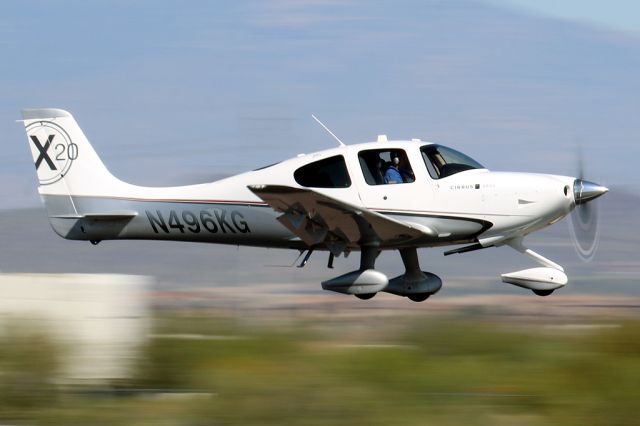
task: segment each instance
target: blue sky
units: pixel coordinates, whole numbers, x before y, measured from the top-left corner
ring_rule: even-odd
[[[391,1],[283,0],[230,2],[123,0],[88,2],[76,0],[44,1],[3,1],[0,16],[0,129],[3,136],[0,154],[0,208],[37,205],[36,180],[23,129],[15,122],[22,107],[60,107],[72,112],[112,173],[132,183],[166,185],[198,182],[259,167],[301,153],[332,147],[336,144],[310,117],[313,112],[347,143],[370,141],[382,132],[393,138],[421,137],[458,148],[492,169],[574,174],[577,167],[576,146],[583,146],[589,179],[634,190],[640,180],[637,171],[640,98],[640,38],[620,20],[615,25],[595,20],[609,15],[595,6],[574,6],[572,16],[546,2],[529,3],[524,0],[413,0]],[[619,15],[636,16],[637,6],[629,4],[629,13]],[[606,3],[616,10],[627,6],[615,1]]]

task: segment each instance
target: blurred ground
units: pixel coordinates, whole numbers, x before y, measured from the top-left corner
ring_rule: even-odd
[[[450,298],[439,304],[437,309],[411,309],[390,299],[388,309],[374,308],[350,300],[343,305],[330,302],[277,309],[240,310],[191,306],[155,308],[153,330],[137,357],[137,366],[130,378],[114,380],[110,385],[60,385],[55,379],[63,351],[40,330],[26,329],[16,324],[0,337],[0,419],[9,424],[192,425],[284,425],[386,425],[390,424],[443,425],[473,424],[478,425],[616,425],[637,424],[640,371],[640,299],[560,296],[549,303],[518,297]]]
[[[638,211],[638,198],[612,192],[601,205],[602,236],[599,252],[591,264],[580,263],[570,244],[566,223],[530,237],[531,247],[566,266],[570,280],[566,288],[544,298],[500,282],[498,274],[530,266],[529,260],[507,249],[490,249],[458,256],[441,257],[439,249],[421,251],[422,266],[444,277],[443,291],[421,304],[383,293],[368,301],[321,291],[319,281],[353,268],[358,256],[337,260],[335,271],[327,270],[324,256],[314,256],[304,269],[280,266],[293,262],[296,252],[190,244],[116,241],[96,245],[62,240],[49,229],[43,209],[0,212],[0,268],[5,272],[82,272],[151,275],[158,283],[146,293],[152,327],[134,358],[131,376],[98,383],[68,384],[58,378],[68,350],[45,329],[27,321],[4,321],[0,335],[0,420],[2,424],[197,425],[276,425],[287,424],[314,425],[395,424],[436,425],[616,425],[637,424],[637,402],[640,395],[640,308],[638,243],[632,211]],[[379,267],[391,276],[402,272],[399,256],[391,252],[380,257]]]

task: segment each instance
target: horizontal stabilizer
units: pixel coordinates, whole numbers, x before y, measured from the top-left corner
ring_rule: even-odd
[[[50,216],[51,218],[62,219],[81,219],[104,220],[128,220],[138,216],[138,213],[133,211],[116,211],[112,212],[90,213],[80,214],[76,214],[56,215]]]

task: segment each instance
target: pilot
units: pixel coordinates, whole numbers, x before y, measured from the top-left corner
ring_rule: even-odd
[[[400,160],[397,154],[394,154],[390,165],[385,172],[384,179],[385,184],[390,184],[403,183],[404,181],[401,173],[399,168]]]

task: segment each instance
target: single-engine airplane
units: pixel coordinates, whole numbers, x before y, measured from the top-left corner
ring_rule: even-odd
[[[319,152],[295,157],[272,165],[210,183],[172,187],[141,187],[122,182],[109,172],[70,113],[59,109],[26,109],[22,114],[39,181],[38,191],[45,205],[54,231],[63,238],[89,241],[94,245],[102,240],[129,239],[186,241],[296,249],[306,253],[302,267],[314,250],[329,252],[328,266],[332,267],[334,257],[360,251],[360,269],[323,282],[324,289],[368,299],[383,291],[421,302],[441,289],[442,281],[437,275],[420,270],[417,248],[456,245],[464,246],[446,251],[445,255],[506,245],[532,258],[542,266],[501,275],[502,281],[528,289],[541,296],[548,295],[568,282],[563,267],[526,247],[523,242],[525,236],[557,222],[574,209],[606,193],[608,188],[579,178],[552,175],[490,171],[468,156],[445,146],[416,139],[392,141],[381,135],[376,142],[343,145]],[[406,272],[392,279],[375,269],[376,258],[382,250],[399,250]]]

